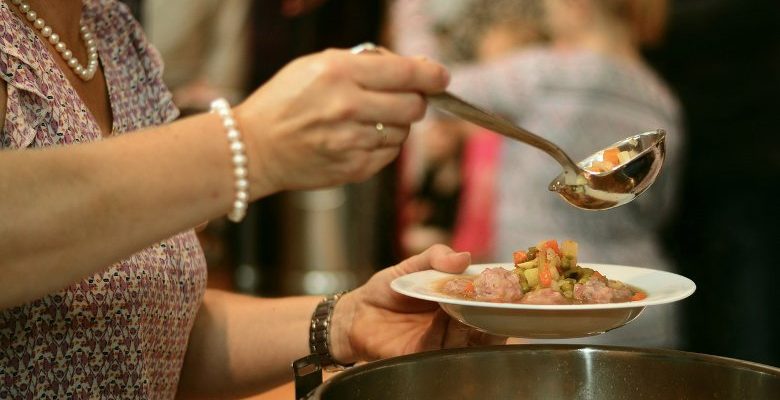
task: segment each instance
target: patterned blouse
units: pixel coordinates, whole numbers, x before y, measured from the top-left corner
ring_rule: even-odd
[[[0,399],[77,398],[174,398],[190,331],[205,290],[206,276],[205,260],[194,231],[188,231],[162,241],[62,290],[18,307],[0,310]],[[103,140],[98,124],[56,63],[50,48],[39,39],[33,28],[2,1],[0,5],[0,74],[7,84],[7,104],[5,125],[0,133],[0,150],[66,145]],[[125,6],[115,0],[84,0],[82,22],[95,34],[107,84],[113,116],[113,136],[175,120],[178,112],[161,78],[162,66],[159,56],[147,41],[139,25]]]

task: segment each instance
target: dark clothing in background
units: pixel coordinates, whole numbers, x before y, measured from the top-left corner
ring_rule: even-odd
[[[780,41],[777,28],[780,23],[780,3],[776,0],[679,0],[671,3],[670,25],[664,47],[647,55],[676,91],[683,105],[689,138],[682,181],[681,198],[675,221],[667,233],[667,242],[677,258],[679,271],[693,280],[698,286],[695,294],[683,302],[686,350],[736,358],[780,366],[780,325],[776,320],[780,312],[776,271],[778,267],[777,225],[780,221],[779,204],[773,187],[780,179],[780,107],[777,98],[780,88]]]

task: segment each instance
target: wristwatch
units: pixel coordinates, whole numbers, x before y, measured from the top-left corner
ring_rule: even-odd
[[[330,295],[324,298],[317,306],[312,315],[310,327],[309,345],[311,354],[317,356],[320,365],[324,370],[329,372],[336,371],[341,371],[354,365],[354,363],[348,364],[339,364],[333,357],[331,353],[331,321],[335,306],[339,299],[348,292],[345,291]]]

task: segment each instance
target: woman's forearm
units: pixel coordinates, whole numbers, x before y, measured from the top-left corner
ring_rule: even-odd
[[[299,297],[279,299],[262,299],[208,289],[192,330],[179,384],[179,398],[237,398],[249,396],[274,387],[292,378],[291,361],[309,354],[308,331],[312,313],[320,297]]]
[[[207,219],[223,215],[231,207],[234,192],[231,160],[224,129],[216,115],[201,115],[164,126],[93,143],[56,148],[0,151],[0,278],[0,282],[7,283],[0,292],[0,309],[24,303],[71,284],[157,241],[190,228]],[[252,198],[268,193],[269,189],[255,183]]]

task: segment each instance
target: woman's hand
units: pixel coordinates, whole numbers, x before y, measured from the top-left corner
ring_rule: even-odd
[[[443,91],[448,82],[448,73],[442,66],[422,59],[408,58],[388,53],[365,55],[355,55],[346,50],[328,50],[295,60],[282,69],[276,76],[235,109],[236,118],[245,135],[250,166],[250,178],[255,184],[275,190],[308,189],[364,180],[371,176],[395,158],[408,133],[410,124],[424,116],[426,105],[423,95]]]
[[[444,245],[435,245],[418,255],[412,257],[393,267],[378,272],[366,284],[344,296],[337,304],[333,318],[332,335],[332,354],[336,360],[343,363],[391,357],[428,350],[490,344],[504,344],[507,338],[485,334],[468,327],[449,317],[436,303],[412,298],[397,293],[390,288],[390,281],[403,275],[431,268],[445,272],[460,273],[470,264],[470,253],[456,253]]]

